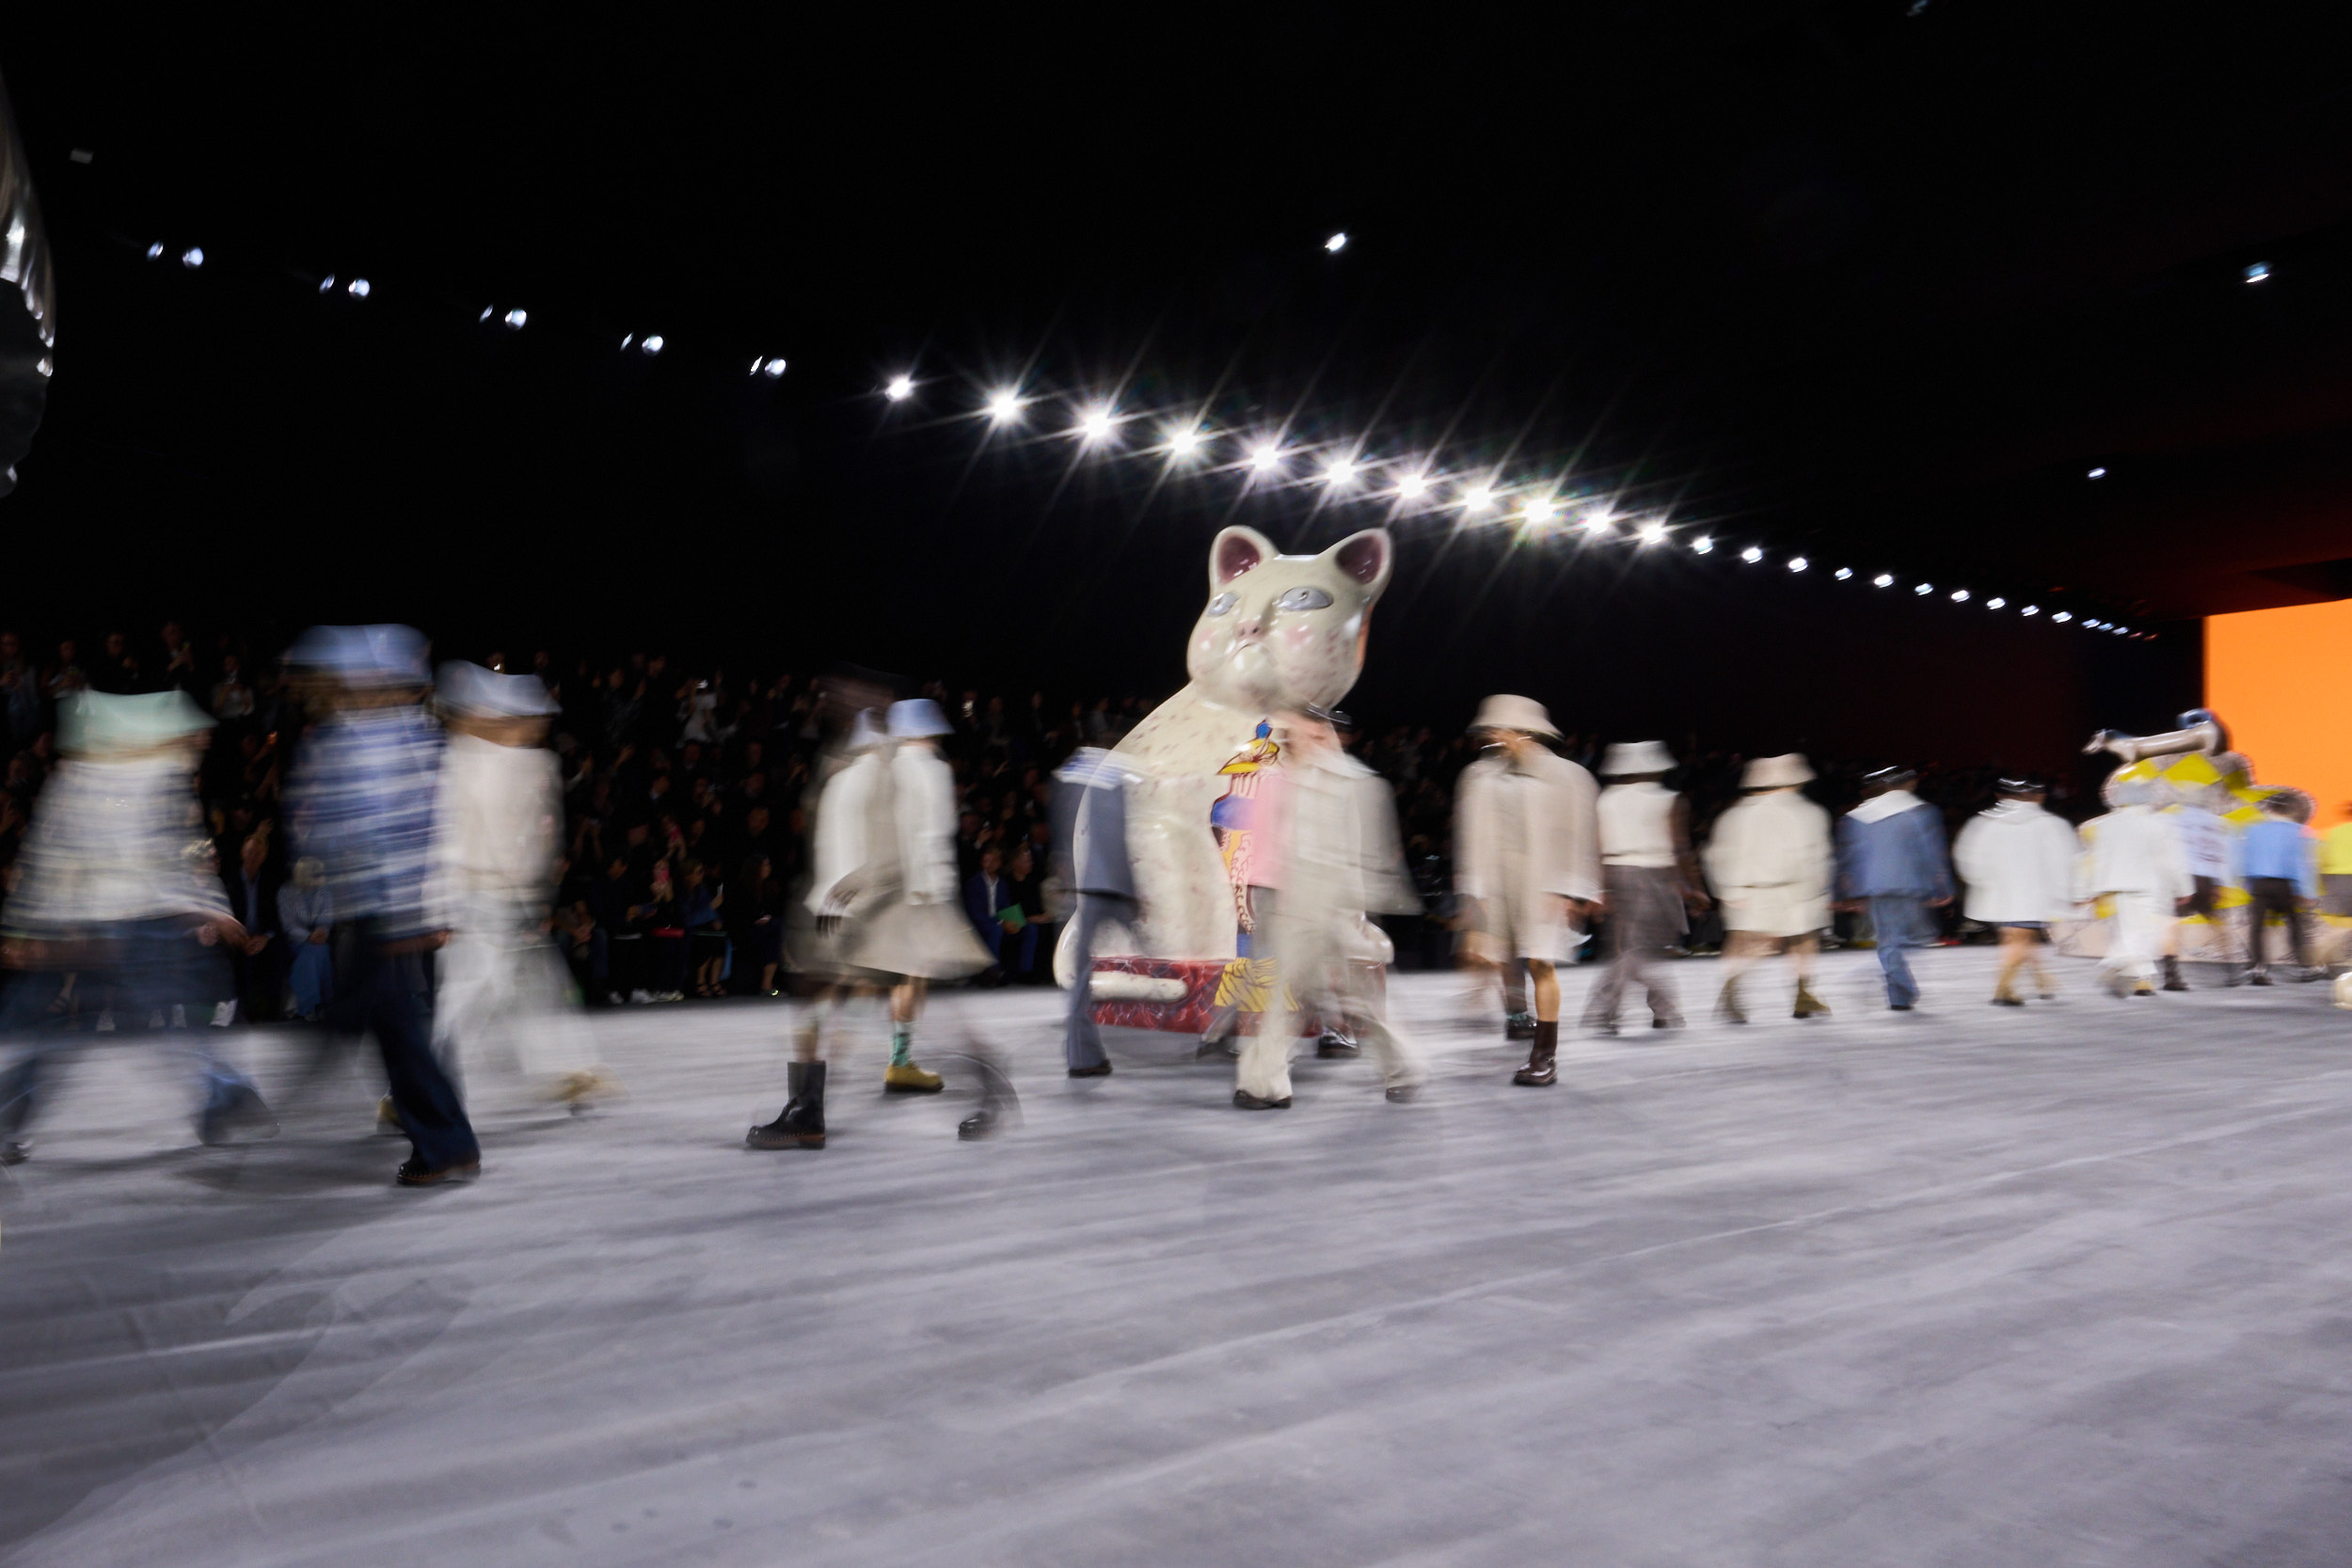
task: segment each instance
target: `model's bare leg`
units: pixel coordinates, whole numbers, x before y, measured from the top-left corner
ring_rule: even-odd
[[[2005,1006],[2022,1005],[2022,999],[2015,994],[2014,981],[2018,972],[2032,957],[2035,931],[2016,927],[2004,927],[1999,929],[2001,958],[1994,1002]]]
[[[1725,936],[1721,961],[1724,976],[1716,1009],[1719,1019],[1743,1024],[1749,1020],[1739,997],[1739,982],[1755,965],[1771,946],[1771,940],[1756,932],[1727,930]]]
[[[890,1015],[893,1022],[890,1062],[885,1071],[884,1087],[889,1091],[928,1093],[938,1092],[945,1083],[937,1074],[927,1071],[911,1059],[912,1026],[921,1013],[929,983],[920,976],[902,977],[890,994]]]

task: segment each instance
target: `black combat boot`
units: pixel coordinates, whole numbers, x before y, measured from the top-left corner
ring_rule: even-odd
[[[775,1121],[750,1129],[746,1138],[746,1147],[755,1149],[821,1148],[825,1142],[824,1111],[825,1062],[794,1062],[788,1066],[788,1101]]]

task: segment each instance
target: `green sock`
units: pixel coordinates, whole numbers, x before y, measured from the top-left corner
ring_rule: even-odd
[[[892,1032],[891,1053],[890,1065],[894,1067],[911,1066],[911,1024],[904,1022],[894,1022]]]

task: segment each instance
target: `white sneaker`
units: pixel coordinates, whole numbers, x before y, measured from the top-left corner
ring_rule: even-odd
[[[116,1025],[111,1008],[103,1008],[95,1026],[96,1033],[109,1033],[115,1031]]]
[[[655,999],[653,995],[644,989],[638,989],[631,992],[630,1001],[635,1004],[644,1005],[652,1003]]]
[[[212,1021],[212,1028],[228,1028],[233,1023],[238,1005],[235,999],[216,1003]]]

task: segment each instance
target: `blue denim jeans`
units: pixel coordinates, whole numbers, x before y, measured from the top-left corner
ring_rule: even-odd
[[[1905,954],[1906,948],[1926,945],[1933,927],[1927,916],[1924,898],[1916,895],[1873,895],[1868,902],[1877,942],[1877,954],[1883,973],[1889,1006],[1909,1006],[1916,1003],[1919,993]]]
[[[373,1032],[381,1053],[396,1115],[419,1159],[431,1170],[479,1159],[479,1147],[456,1088],[432,1050],[433,1003],[428,953],[385,951],[385,935],[365,923],[341,953],[344,966],[334,977],[334,999],[327,1011],[329,1033],[350,1036]]]
[[[119,1028],[125,1033],[144,1030],[151,1014],[160,1012],[168,1021],[173,1004],[193,1005],[191,999],[207,992],[208,972],[220,964],[219,949],[199,944],[190,919],[175,917],[122,923],[100,934],[89,945],[95,959],[82,960],[78,988],[89,1006],[110,1006]],[[0,1036],[18,1045],[22,1053],[0,1079],[0,1135],[13,1136],[31,1121],[42,1101],[42,1079],[54,1077],[56,1054],[80,1039],[46,1012],[62,982],[60,972],[33,969],[14,975],[0,1009]],[[198,1117],[227,1107],[254,1085],[216,1054],[208,1021],[198,1021],[193,1028],[167,1031],[171,1050],[198,1090]]]

